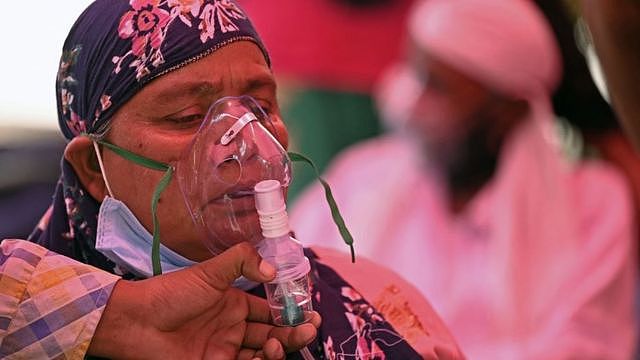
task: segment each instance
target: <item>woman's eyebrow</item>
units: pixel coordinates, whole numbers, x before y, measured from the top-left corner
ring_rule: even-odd
[[[220,94],[223,88],[222,81],[190,81],[167,85],[166,89],[159,90],[154,97],[155,103],[162,104],[174,101],[181,98],[192,97],[214,96]],[[263,88],[274,88],[275,90],[276,85],[275,81],[270,73],[265,73],[246,79],[240,90],[244,95]]]
[[[157,102],[163,103],[175,100],[175,99],[187,97],[199,97],[203,96],[214,95],[220,92],[222,88],[221,84],[218,82],[215,83],[207,81],[200,81],[196,82],[185,82],[171,85],[171,86],[159,92],[155,97]]]
[[[275,88],[276,86],[275,80],[270,76],[261,76],[253,78],[248,80],[246,84],[243,88],[243,93],[250,93],[256,90],[263,88]]]

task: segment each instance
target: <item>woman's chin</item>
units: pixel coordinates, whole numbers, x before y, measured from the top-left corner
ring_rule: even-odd
[[[210,251],[215,255],[220,253],[235,245],[243,242],[247,242],[255,246],[263,239],[257,213],[255,211],[237,212],[223,221],[218,221],[210,226],[208,230],[208,240],[206,244]]]

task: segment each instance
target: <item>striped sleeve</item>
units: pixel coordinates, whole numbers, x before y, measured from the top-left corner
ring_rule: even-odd
[[[20,240],[4,240],[0,245],[0,358],[54,358],[80,359],[84,357],[111,292],[119,277],[55,253],[33,243]]]

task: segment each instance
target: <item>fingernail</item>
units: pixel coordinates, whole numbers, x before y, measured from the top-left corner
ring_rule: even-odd
[[[275,276],[276,271],[274,267],[271,264],[264,260],[262,260],[259,266],[259,269],[262,274],[267,277],[272,278]]]

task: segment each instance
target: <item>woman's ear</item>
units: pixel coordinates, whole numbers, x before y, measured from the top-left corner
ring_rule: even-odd
[[[92,141],[87,136],[77,136],[70,141],[65,148],[64,157],[72,166],[81,183],[86,191],[95,199],[100,202],[108,195],[107,189],[105,185],[104,179],[100,170]]]

